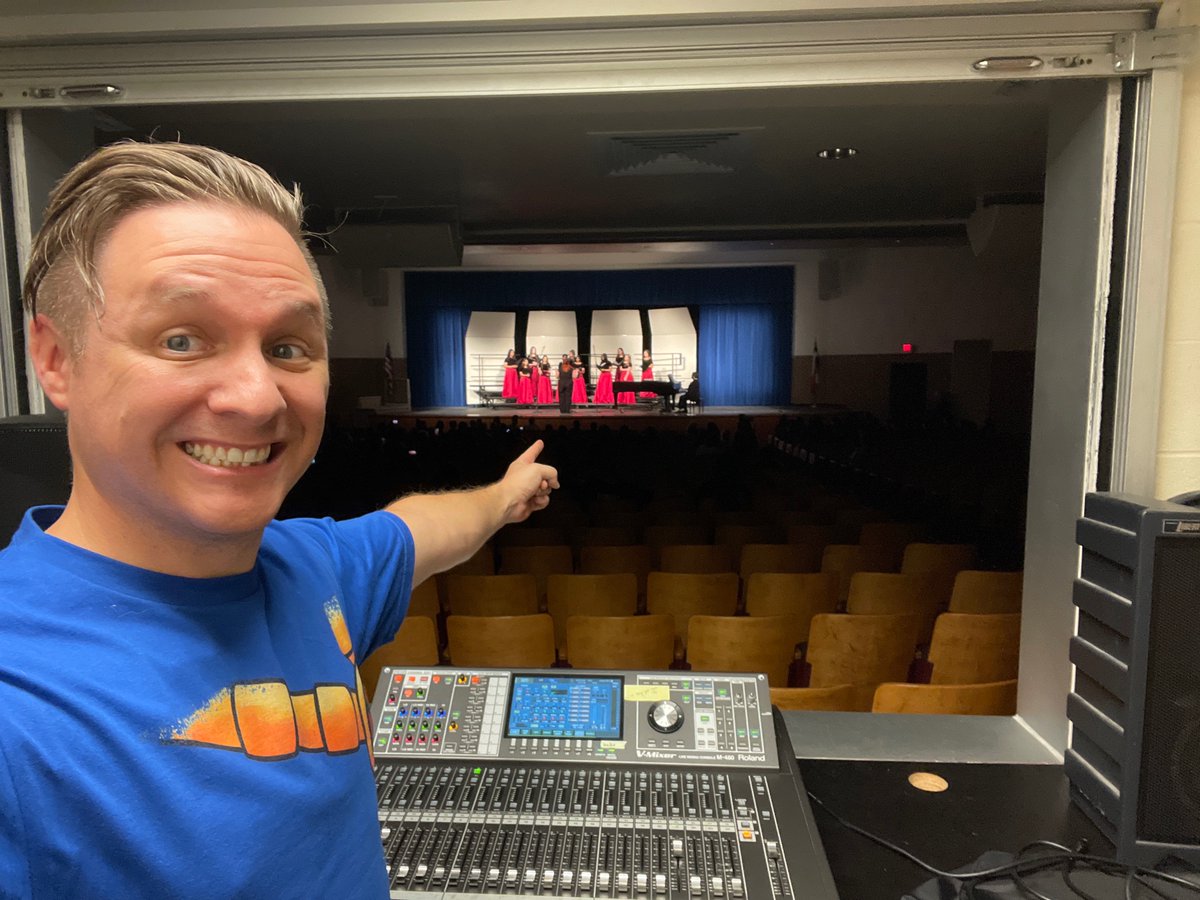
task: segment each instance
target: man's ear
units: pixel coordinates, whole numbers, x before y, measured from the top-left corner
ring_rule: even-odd
[[[28,324],[28,346],[30,357],[43,391],[56,408],[65,412],[69,407],[69,393],[72,371],[72,356],[70,350],[70,343],[55,323],[44,314],[39,313]]]

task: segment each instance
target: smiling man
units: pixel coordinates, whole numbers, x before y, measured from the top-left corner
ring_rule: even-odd
[[[0,897],[387,897],[387,883],[379,842],[365,703],[355,664],[396,633],[413,585],[469,557],[499,528],[547,505],[558,474],[537,461],[540,441],[510,465],[500,482],[472,491],[403,497],[377,513],[345,522],[274,519],[281,502],[309,464],[321,438],[329,380],[327,299],[301,230],[301,202],[258,167],[210,149],[185,144],[124,144],[102,148],[67,174],[56,188],[32,252],[23,298],[30,316],[29,351],[45,393],[67,416],[74,484],[66,506],[30,509],[0,563]]]

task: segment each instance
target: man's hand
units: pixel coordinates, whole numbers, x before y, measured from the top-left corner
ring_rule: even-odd
[[[504,524],[524,521],[535,511],[546,508],[549,504],[551,491],[559,487],[557,469],[535,462],[544,447],[543,441],[538,440],[509,465],[505,475],[496,486],[507,499]]]

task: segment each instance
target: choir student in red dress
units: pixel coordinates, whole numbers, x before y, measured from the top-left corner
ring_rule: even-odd
[[[613,404],[614,394],[612,387],[612,364],[609,360],[606,353],[602,353],[598,366],[599,374],[593,402],[597,404]]]
[[[587,387],[586,382],[583,377],[583,371],[581,366],[573,368],[573,373],[572,402],[576,404],[584,404],[588,403]]]
[[[516,398],[518,386],[517,365],[517,361],[514,350],[510,348],[507,353],[504,363],[504,376],[501,394],[505,398]]]
[[[653,380],[653,361],[649,349],[644,349],[641,364],[641,380],[646,381]],[[656,395],[651,392],[641,392],[639,397],[653,399]]]
[[[536,354],[529,356],[531,381],[531,392],[535,403],[539,395],[539,383],[541,379],[541,374],[540,359]]]
[[[555,402],[554,392],[552,385],[550,361],[548,355],[540,358],[540,369],[541,377],[539,378],[536,396],[538,405],[546,404],[548,405]]]
[[[517,403],[523,405],[531,405],[534,401],[531,377],[531,367],[529,359],[523,358],[520,362],[518,368],[518,386]]]
[[[617,376],[618,380],[624,382],[633,381],[632,366],[631,357],[627,355],[622,355],[621,363],[619,364]],[[617,395],[617,402],[624,404],[632,404],[636,402],[635,392],[627,391]]]

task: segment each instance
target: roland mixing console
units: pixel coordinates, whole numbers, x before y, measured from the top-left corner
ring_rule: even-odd
[[[662,900],[837,898],[782,718],[772,715],[766,679],[762,675],[685,672],[614,672],[569,670],[434,669],[384,669],[371,707],[381,836],[393,898],[471,897],[524,895]]]

